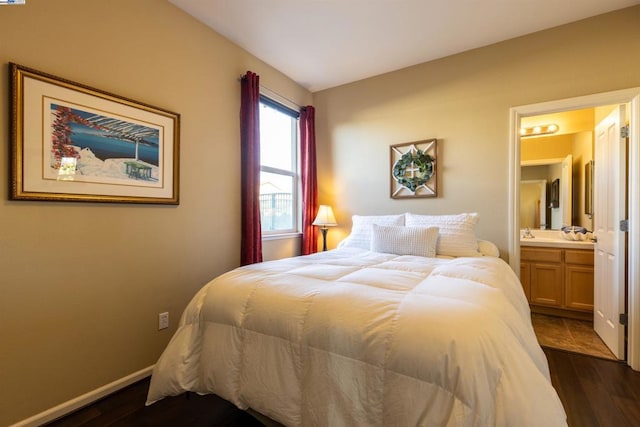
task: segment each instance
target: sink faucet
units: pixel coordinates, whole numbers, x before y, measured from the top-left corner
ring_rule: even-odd
[[[528,226],[524,231],[522,237],[523,238],[535,238],[535,237],[531,232],[531,231]]]

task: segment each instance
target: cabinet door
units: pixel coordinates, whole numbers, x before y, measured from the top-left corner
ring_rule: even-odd
[[[557,307],[562,307],[563,303],[563,272],[561,264],[553,264],[531,263],[530,282],[530,291],[531,303],[536,304]]]
[[[530,263],[525,262],[521,262],[520,269],[520,279],[525,295],[526,295],[527,301],[531,302],[531,296],[530,273],[531,269],[530,267]]]
[[[565,265],[565,304],[567,308],[585,311],[593,311],[594,297],[594,271],[593,267],[585,266]]]

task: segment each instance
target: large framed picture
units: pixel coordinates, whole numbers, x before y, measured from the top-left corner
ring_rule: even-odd
[[[408,143],[398,144],[390,146],[391,174],[390,180],[391,184],[390,193],[390,197],[395,199],[410,198],[437,197],[437,172],[436,168],[437,154],[437,139],[426,140]]]
[[[11,63],[11,184],[10,199],[15,200],[32,200],[172,204],[179,204],[179,114],[138,102],[22,66]]]

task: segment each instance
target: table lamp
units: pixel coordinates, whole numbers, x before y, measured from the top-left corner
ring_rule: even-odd
[[[323,251],[327,251],[326,238],[327,232],[329,226],[335,226],[337,225],[333,211],[331,207],[327,205],[320,205],[318,211],[317,216],[311,225],[319,226],[322,233],[323,239]]]

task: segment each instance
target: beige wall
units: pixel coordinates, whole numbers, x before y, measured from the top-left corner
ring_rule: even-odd
[[[496,242],[505,258],[508,251],[509,107],[640,86],[640,56],[628,54],[640,50],[640,7],[634,7],[456,55],[314,94],[318,119],[320,202],[334,205],[340,228],[330,230],[330,247],[349,231],[351,214],[374,214],[412,212],[433,214],[472,211],[479,211],[478,235]],[[439,197],[435,199],[395,200],[389,198],[389,145],[432,138],[438,138]],[[618,65],[621,57],[625,58],[624,66]]]
[[[185,305],[198,288],[214,276],[239,264],[240,203],[239,198],[239,78],[247,69],[259,73],[262,84],[301,105],[310,103],[312,94],[163,0],[29,0],[25,6],[0,6],[0,139],[3,149],[0,171],[4,184],[0,188],[0,424],[4,427],[154,364],[173,332]],[[9,151],[8,62],[13,62],[180,113],[181,117],[181,190],[179,206],[157,206],[8,201]],[[171,328],[157,332],[157,313],[170,312]]]
[[[546,159],[561,159],[572,153],[573,135],[569,134],[562,134],[564,135],[530,138],[522,138],[520,143],[521,151],[521,161],[526,162],[526,161]]]

